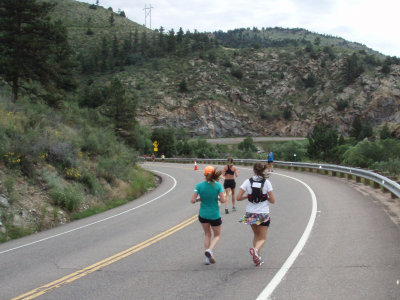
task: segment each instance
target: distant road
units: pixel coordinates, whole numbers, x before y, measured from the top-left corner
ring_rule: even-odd
[[[303,137],[252,137],[254,142],[278,141],[284,141],[299,140],[303,140],[307,138]],[[207,143],[208,142],[212,144],[236,144],[241,142],[246,138],[244,137],[239,137],[233,138],[221,138],[207,139]]]

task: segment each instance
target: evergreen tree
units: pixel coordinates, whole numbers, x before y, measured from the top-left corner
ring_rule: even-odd
[[[137,27],[134,32],[133,41],[132,52],[136,53],[138,51],[139,45],[139,35]]]
[[[308,137],[309,144],[307,148],[307,151],[310,158],[315,159],[326,161],[335,161],[336,157],[336,147],[338,144],[338,135],[336,130],[332,129],[329,125],[325,124],[320,124],[315,126],[312,133],[308,134],[307,139]]]
[[[181,26],[177,34],[176,39],[177,43],[180,44],[181,44],[183,40],[184,34],[182,27]]]
[[[385,139],[392,138],[392,134],[387,123],[385,123],[380,132],[380,139]]]
[[[169,53],[171,53],[175,52],[176,48],[176,42],[175,33],[173,29],[172,28],[169,32],[167,42],[167,48]]]
[[[145,56],[148,54],[149,47],[148,46],[148,42],[147,35],[145,31],[143,31],[141,36],[141,40],[140,47],[142,55]]]
[[[165,37],[164,28],[161,26],[159,30],[158,39],[158,45],[161,52],[166,52],[167,48],[166,46]]]
[[[353,137],[358,140],[358,139],[360,136],[362,129],[362,122],[360,117],[358,116],[356,116],[353,120],[350,131],[350,136]]]
[[[353,53],[352,55],[345,60],[345,63],[343,69],[344,83],[347,85],[354,83],[357,78],[364,72],[364,69],[357,55],[358,54]]]
[[[102,38],[101,45],[101,71],[104,71],[108,69],[109,48],[109,44],[107,39],[104,35]]]
[[[12,88],[12,98],[15,103],[18,99],[21,87],[28,92],[38,95],[41,95],[43,91],[47,91],[48,95],[55,95],[65,89],[72,89],[76,86],[73,81],[71,69],[72,65],[70,59],[72,52],[67,40],[67,32],[64,26],[59,22],[52,22],[49,15],[55,4],[51,3],[33,0],[0,0],[0,75]],[[39,83],[42,88],[40,91],[32,88],[32,82]]]
[[[114,17],[114,13],[112,11],[111,14],[109,18],[110,27],[111,26],[113,26],[115,21]]]
[[[175,132],[174,128],[169,127],[171,128],[155,128],[152,134],[152,141],[157,141],[159,144],[159,152],[160,154],[164,153],[167,157],[171,157],[176,155],[176,144],[177,144]]]
[[[131,137],[136,125],[136,111],[137,105],[133,98],[126,96],[126,90],[123,84],[120,79],[114,78],[109,88],[108,93],[108,100],[106,106],[105,114],[111,118],[114,122],[115,130],[117,134],[125,138],[129,141],[130,136]]]

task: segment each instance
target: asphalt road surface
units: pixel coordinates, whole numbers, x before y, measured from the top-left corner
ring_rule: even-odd
[[[306,139],[305,137],[252,137],[253,141],[256,142],[264,142],[271,141],[277,142],[290,141],[294,141],[298,140],[298,141]],[[242,137],[231,137],[227,138],[221,138],[207,139],[207,143],[208,142],[212,144],[236,144],[241,142],[246,138]]]
[[[203,233],[196,216],[200,205],[190,203],[194,185],[203,179],[201,164],[196,172],[191,165],[162,163],[147,163],[143,166],[162,177],[162,184],[156,189],[125,205],[95,216],[0,245],[0,299],[253,299],[400,299],[400,227],[392,221],[379,201],[354,189],[340,179],[315,174],[277,170],[270,177],[277,201],[271,208],[271,224],[266,245],[263,250],[264,265],[255,268],[248,252],[252,239],[251,228],[238,222],[245,209],[245,201],[239,202],[238,211],[222,214],[223,222],[221,239],[214,252],[217,262],[213,265],[204,265]],[[250,167],[239,167],[238,187],[252,173]]]

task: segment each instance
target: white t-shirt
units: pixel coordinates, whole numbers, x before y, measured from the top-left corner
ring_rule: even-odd
[[[246,212],[255,213],[268,213],[270,212],[269,207],[269,201],[265,201],[257,203],[253,203],[249,201],[247,201],[247,203]],[[240,188],[249,194],[252,194],[252,190],[250,180],[246,179],[243,183]],[[273,190],[272,187],[271,182],[267,179],[266,179],[264,184],[262,193],[265,194]],[[256,181],[261,181],[263,177],[257,176],[253,176],[253,180]]]

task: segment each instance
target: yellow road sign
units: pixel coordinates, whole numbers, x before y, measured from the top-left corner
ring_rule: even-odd
[[[155,146],[154,151],[157,152],[158,150],[157,146],[156,148]]]
[[[154,141],[153,144],[154,147],[157,148],[158,148],[159,143],[156,141]]]

